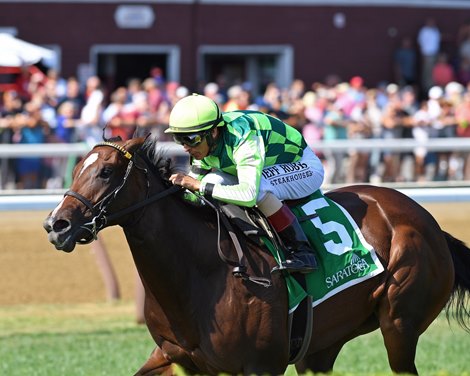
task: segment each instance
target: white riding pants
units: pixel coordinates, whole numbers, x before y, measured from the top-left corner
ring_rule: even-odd
[[[266,167],[263,170],[261,178],[259,191],[257,199],[257,203],[263,200],[268,191],[281,200],[298,199],[305,197],[318,190],[323,182],[324,176],[324,169],[320,160],[311,149],[308,147],[304,149],[302,158],[296,162],[278,164]],[[237,177],[221,171],[217,171],[207,174],[202,180],[205,182],[215,184],[233,185],[238,183]]]

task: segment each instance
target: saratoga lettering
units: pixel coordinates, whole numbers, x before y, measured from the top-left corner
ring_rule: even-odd
[[[325,282],[328,289],[330,289],[336,285],[342,280],[349,277],[354,274],[358,274],[358,273],[363,272],[368,268],[368,264],[365,260],[361,258],[356,263],[352,263],[347,266],[341,270],[338,271],[334,274],[325,278]]]

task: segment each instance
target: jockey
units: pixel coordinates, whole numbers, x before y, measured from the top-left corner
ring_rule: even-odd
[[[275,267],[273,271],[285,270],[292,272],[308,273],[317,268],[316,260],[307,238],[295,216],[282,200],[303,198],[318,190],[323,182],[324,172],[321,161],[309,147],[299,131],[276,118],[258,111],[237,111],[222,113],[216,103],[211,99],[203,95],[193,94],[178,101],[170,113],[169,127],[164,133],[171,133],[176,143],[181,144],[191,157],[191,169],[189,174],[177,173],[170,177],[171,182],[203,195],[220,201],[248,207],[257,206],[266,217],[282,239],[287,249],[286,259],[280,267]]]

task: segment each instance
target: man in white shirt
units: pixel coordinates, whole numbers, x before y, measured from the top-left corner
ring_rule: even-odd
[[[434,85],[432,78],[432,70],[436,61],[440,48],[441,34],[433,18],[428,18],[424,26],[420,30],[418,34],[417,40],[420,50],[422,63],[421,68],[421,78],[422,76],[421,87],[423,93],[427,93],[430,88]]]

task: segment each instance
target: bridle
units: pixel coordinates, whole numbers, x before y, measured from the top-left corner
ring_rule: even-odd
[[[105,141],[95,145],[93,149],[100,146],[106,146],[111,147],[117,150],[129,161],[121,184],[119,185],[95,204],[79,193],[72,190],[65,191],[64,197],[70,196],[78,200],[89,209],[93,216],[91,221],[82,225],[81,228],[89,232],[91,239],[83,238],[78,240],[77,243],[82,244],[87,244],[97,239],[98,232],[106,226],[110,222],[137,210],[162,198],[181,190],[182,187],[174,185],[156,194],[149,197],[150,183],[148,173],[148,169],[143,167],[138,166],[135,162],[135,156],[137,153],[133,154],[120,145],[113,142]],[[144,200],[140,201],[135,204],[111,214],[106,213],[108,206],[114,201],[121,189],[125,186],[134,167],[145,174],[147,186],[146,196]]]
[[[88,232],[92,237],[76,240],[80,244],[87,244],[97,239],[97,233],[109,223],[119,218],[137,210],[163,198],[184,189],[183,187],[176,185],[172,185],[168,188],[149,197],[150,183],[147,168],[140,167],[135,163],[134,158],[137,153],[133,154],[121,146],[113,142],[106,141],[96,144],[93,149],[100,146],[106,146],[111,147],[117,150],[129,161],[122,182],[113,190],[95,204],[82,195],[72,190],[65,191],[64,197],[70,196],[78,200],[90,210],[93,215],[91,221],[80,226],[80,228]],[[108,215],[107,210],[108,206],[114,201],[118,194],[127,182],[131,172],[134,167],[145,174],[146,178],[147,186],[146,198],[128,207]],[[249,276],[246,272],[246,267],[243,262],[243,252],[240,245],[229,224],[224,222],[234,243],[237,252],[238,260],[232,261],[224,255],[220,246],[220,221],[226,217],[220,216],[219,210],[208,200],[203,197],[200,198],[217,212],[217,217],[218,239],[217,246],[219,255],[223,261],[235,267],[232,272],[234,276],[247,280],[266,287],[271,286],[271,281],[265,278]]]

